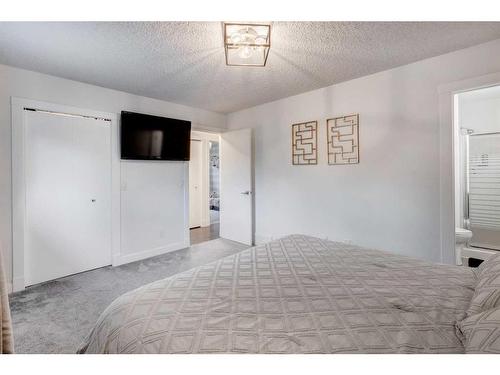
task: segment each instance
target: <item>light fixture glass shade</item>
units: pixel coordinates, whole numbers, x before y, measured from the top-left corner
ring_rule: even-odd
[[[230,66],[265,66],[270,48],[270,33],[271,29],[270,25],[258,24],[248,24],[224,23],[224,40],[226,64]]]
[[[245,46],[238,48],[239,53],[239,57],[243,59],[248,59],[252,56],[253,52],[253,47]]]

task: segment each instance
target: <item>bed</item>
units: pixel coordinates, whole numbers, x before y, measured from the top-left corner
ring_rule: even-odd
[[[119,297],[103,313],[80,349],[79,353],[465,353],[464,336],[456,324],[466,318],[477,281],[477,272],[470,268],[431,263],[394,254],[301,235],[291,235],[275,241],[248,249],[217,261],[144,286]]]

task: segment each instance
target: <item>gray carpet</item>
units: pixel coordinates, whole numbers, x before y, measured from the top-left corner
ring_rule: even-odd
[[[10,296],[15,344],[16,353],[75,353],[83,339],[88,334],[101,313],[112,301],[124,293],[146,284],[210,262],[235,253],[248,247],[225,239],[216,239],[195,245],[188,248],[118,267],[106,267],[63,278],[28,288],[24,291],[15,293]]]

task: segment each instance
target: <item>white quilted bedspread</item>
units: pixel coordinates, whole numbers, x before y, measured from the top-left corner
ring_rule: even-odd
[[[121,296],[104,311],[80,351],[84,353],[463,353],[464,349],[454,323],[464,318],[476,283],[474,271],[462,267],[434,264],[401,256],[300,235],[292,235],[281,239],[248,249],[217,261],[150,284]]]

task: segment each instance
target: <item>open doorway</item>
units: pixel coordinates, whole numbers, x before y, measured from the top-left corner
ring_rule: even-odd
[[[220,163],[219,148],[219,141],[209,141],[209,211],[210,225],[216,226],[218,228],[219,224],[220,212],[220,174],[219,167]]]
[[[455,212],[457,255],[457,264],[474,259],[483,260],[493,253],[500,250],[500,85],[457,93],[454,100],[455,108]]]
[[[193,131],[191,137],[191,146],[189,168],[189,196],[190,236],[191,244],[195,244],[208,241],[219,238],[220,179],[219,168],[219,135],[212,133]]]
[[[251,129],[230,130],[219,134],[199,131],[191,131],[191,151],[189,165],[189,203],[190,239],[192,244],[213,240],[219,237],[251,246],[253,242],[253,192],[252,133]]]
[[[210,189],[209,194],[210,225],[219,225],[220,197],[220,189],[219,156],[219,141],[209,141],[209,185]]]

